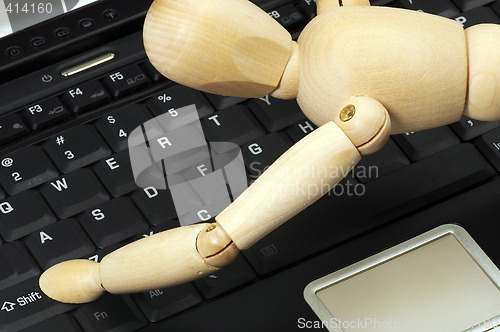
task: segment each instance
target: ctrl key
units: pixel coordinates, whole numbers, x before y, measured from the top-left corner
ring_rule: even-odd
[[[89,303],[83,305],[75,311],[75,317],[78,322],[83,327],[84,331],[104,332],[109,331],[132,332],[146,325],[146,321],[140,313],[140,312],[129,297],[125,295],[123,296],[107,294],[105,296],[93,302]]]
[[[35,324],[59,314],[65,312],[74,308],[74,305],[65,304],[53,300],[46,296],[41,290],[38,284],[38,277],[35,277],[0,292],[0,331],[17,331]]]

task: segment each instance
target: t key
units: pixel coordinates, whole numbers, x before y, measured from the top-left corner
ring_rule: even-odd
[[[92,126],[88,125],[77,126],[47,140],[43,145],[48,154],[60,170],[65,173],[72,171],[95,162],[111,154],[110,150],[104,141]]]

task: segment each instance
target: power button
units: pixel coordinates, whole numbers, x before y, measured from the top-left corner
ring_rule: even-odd
[[[9,47],[6,51],[6,54],[11,57],[14,58],[16,58],[22,55],[23,51],[23,49],[19,46],[11,46],[13,47]]]
[[[50,75],[47,74],[43,75],[41,79],[43,83],[50,83],[53,79],[54,78]]]

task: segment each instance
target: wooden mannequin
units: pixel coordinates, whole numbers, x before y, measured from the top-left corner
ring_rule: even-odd
[[[342,175],[314,172],[317,167],[342,169],[346,173],[360,160],[361,155],[375,152],[384,145],[390,134],[427,129],[458,121],[463,114],[479,120],[500,120],[500,26],[484,24],[464,30],[458,22],[419,12],[391,8],[371,7],[368,0],[342,0],[342,7],[337,0],[317,0],[318,16],[307,25],[297,42],[292,41],[290,34],[271,17],[247,0],[156,0],[149,11],[144,28],[144,40],[147,53],[154,66],[167,77],[182,84],[211,93],[244,97],[262,97],[268,94],[278,98],[291,99],[296,98],[302,110],[319,128],[295,145],[282,156],[237,199],[216,217],[216,223],[186,226],[164,232],[130,244],[104,257],[101,263],[85,260],[63,262],[47,270],[40,278],[40,287],[49,296],[62,302],[81,303],[94,300],[105,292],[126,293],[166,287],[193,280],[211,273],[232,261],[240,249],[247,249],[264,236],[315,201],[341,180]],[[324,189],[311,194],[302,190],[312,185]],[[162,264],[150,264],[153,260]]]

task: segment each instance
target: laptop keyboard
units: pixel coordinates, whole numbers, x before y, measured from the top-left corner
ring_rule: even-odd
[[[207,321],[220,320],[232,310],[245,311],[245,296],[252,305],[260,294],[251,290],[268,291],[280,275],[288,275],[287,284],[294,280],[299,265],[314,269],[308,261],[335,251],[338,246],[358,240],[389,225],[404,225],[409,216],[424,209],[456,201],[469,190],[479,191],[493,183],[498,186],[497,173],[500,169],[500,122],[482,122],[466,118],[454,124],[421,132],[396,135],[377,153],[365,157],[349,176],[323,198],[246,251],[231,265],[202,279],[176,287],[129,295],[107,295],[92,303],[77,306],[59,303],[48,299],[38,287],[38,276],[54,264],[68,259],[83,258],[99,261],[108,253],[130,242],[180,225],[169,190],[140,188],[135,184],[127,148],[128,135],[134,129],[152,118],[186,105],[195,103],[208,141],[231,141],[241,146],[250,183],[288,148],[316,128],[301,112],[296,102],[279,100],[269,97],[252,100],[206,94],[171,82],[162,77],[145,58],[138,34],[121,40],[138,54],[132,61],[105,73],[94,72],[76,84],[11,110],[0,118],[0,331],[183,331],[206,330]],[[500,23],[500,1],[476,0],[380,0],[371,4],[419,10],[455,19],[466,27],[480,23]],[[314,0],[252,0],[296,36],[316,13]],[[237,313],[228,324],[241,330],[288,331],[298,329],[296,325],[274,327],[261,315],[262,323],[256,322],[257,316],[236,322]],[[496,211],[481,209],[484,218],[496,218]],[[6,106],[19,103],[2,94]],[[302,294],[297,292],[295,302],[302,301]],[[259,153],[251,153],[254,146],[259,146]],[[236,330],[221,325],[220,330]],[[202,206],[204,202],[198,201],[193,205]],[[249,311],[260,313],[257,307]],[[230,299],[239,299],[236,305]]]

